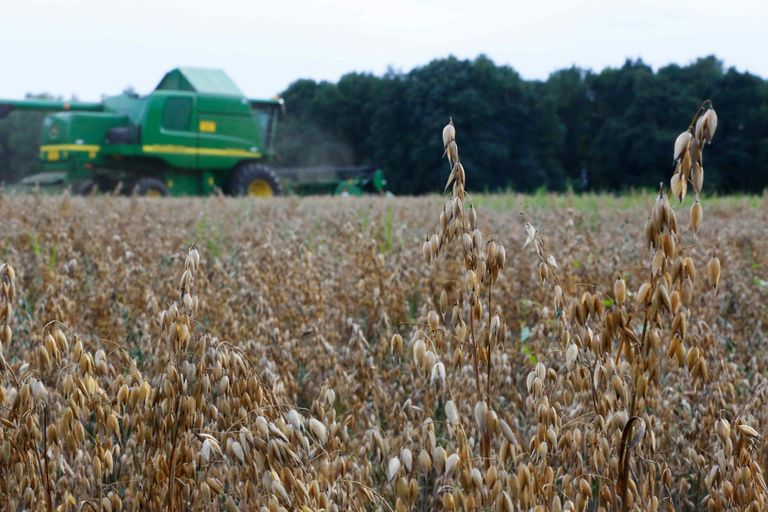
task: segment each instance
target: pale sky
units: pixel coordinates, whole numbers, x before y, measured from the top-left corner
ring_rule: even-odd
[[[686,64],[698,57],[714,54],[728,65],[768,78],[768,0],[530,0],[526,2],[495,0],[391,0],[371,2],[362,0],[284,1],[213,0],[0,0],[0,98],[19,98],[28,92],[48,92],[66,97],[76,95],[83,100],[99,100],[103,94],[117,94],[130,85],[143,94],[151,91],[166,71],[179,66],[222,67],[250,98],[272,97],[298,78],[334,81],[349,71],[384,73],[389,66],[404,71],[451,54],[464,59],[486,54],[498,64],[509,64],[526,79],[544,79],[554,70],[575,65],[595,70],[622,65],[626,58],[641,58],[656,69],[669,63]]]

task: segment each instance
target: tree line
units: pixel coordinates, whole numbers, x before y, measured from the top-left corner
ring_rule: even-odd
[[[27,176],[41,171],[39,163],[39,148],[42,125],[46,113],[32,111],[14,112],[4,118],[0,118],[0,184],[7,183],[13,183]],[[48,95],[44,94],[30,95],[26,98],[53,99]]]
[[[471,60],[442,58],[406,73],[391,71],[381,76],[359,73],[346,74],[337,83],[297,80],[283,94],[288,110],[278,138],[283,165],[346,164],[376,164],[384,168],[390,189],[395,193],[414,194],[438,191],[441,176],[449,174],[448,163],[441,157],[440,128],[452,117],[459,133],[469,187],[476,190],[586,190],[611,191],[652,186],[671,176],[673,143],[704,99],[711,98],[721,120],[717,133],[718,144],[707,150],[707,189],[719,192],[762,192],[768,185],[768,83],[760,77],[725,66],[714,56],[699,59],[687,66],[669,65],[656,70],[639,60],[627,60],[623,66],[595,72],[574,67],[552,73],[546,81],[525,80],[509,66],[497,65],[484,55]]]
[[[598,72],[574,67],[553,72],[545,81],[524,79],[510,66],[498,65],[484,55],[473,59],[441,58],[407,72],[390,71],[380,76],[367,73],[347,73],[335,83],[302,79],[294,82],[282,93],[288,109],[277,131],[278,166],[376,164],[385,171],[389,189],[398,194],[418,194],[439,191],[440,178],[450,173],[445,159],[441,159],[440,129],[452,116],[460,136],[463,160],[471,190],[582,190],[613,191],[651,186],[671,176],[673,142],[704,99],[711,98],[720,118],[716,145],[707,151],[706,189],[719,192],[762,192],[768,185],[768,82],[759,76],[725,67],[715,56],[703,57],[686,66],[668,65],[655,71],[640,60],[627,60],[623,66]],[[11,182],[38,170],[37,149],[43,113],[15,112],[0,122],[0,182]]]

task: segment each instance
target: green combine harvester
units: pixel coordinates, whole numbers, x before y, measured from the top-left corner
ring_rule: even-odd
[[[82,194],[114,190],[121,185],[125,191],[145,196],[188,195],[206,195],[219,191],[236,196],[244,195],[266,197],[280,195],[287,191],[299,193],[334,193],[342,195],[361,195],[365,193],[383,193],[385,184],[382,171],[374,167],[329,167],[284,169],[267,167],[275,158],[273,146],[278,118],[284,109],[283,99],[255,100],[247,98],[222,70],[178,68],[167,73],[153,92],[143,97],[130,93],[109,97],[98,103],[33,100],[12,101],[0,100],[0,119],[14,110],[53,111],[44,119],[40,155],[44,172],[24,179],[24,184],[71,186],[74,193]]]

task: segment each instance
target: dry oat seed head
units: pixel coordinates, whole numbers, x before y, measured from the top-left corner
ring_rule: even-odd
[[[449,424],[454,426],[458,426],[460,421],[457,409],[455,404],[453,400],[448,400],[445,405],[445,409],[446,419]]]
[[[450,141],[446,148],[446,152],[451,169],[453,170],[455,165],[459,163],[458,156],[458,147],[455,141]]]
[[[703,210],[698,197],[691,207],[690,211],[690,215],[691,229],[697,234],[702,218],[703,214]]]
[[[524,248],[533,242],[535,238],[536,234],[536,229],[531,223],[527,223],[525,226],[526,235],[526,239],[524,244],[523,244],[522,248]]]
[[[445,464],[445,475],[449,475],[452,474],[460,459],[459,455],[457,453],[453,453],[446,459]]]
[[[756,438],[761,437],[758,431],[746,423],[738,424],[738,429],[740,433],[748,437]]]
[[[436,381],[439,386],[443,386],[445,383],[446,374],[445,376],[445,368],[442,362],[437,362],[432,368],[431,372],[430,383],[434,385]]]
[[[448,124],[443,128],[442,134],[443,146],[445,150],[450,142],[455,140],[456,135],[456,131],[451,118],[449,118]]]
[[[677,164],[679,160],[683,158],[684,154],[688,152],[689,145],[693,136],[689,131],[682,132],[676,139],[674,146],[674,153],[673,162]]]
[[[716,256],[712,256],[707,264],[707,276],[710,284],[716,294],[719,283],[721,267],[719,258]]]
[[[670,181],[670,189],[673,195],[682,203],[685,195],[685,191],[686,181],[684,177],[681,172],[676,172],[673,176]]]
[[[693,165],[691,173],[691,182],[693,187],[696,194],[700,194],[703,187],[704,174],[704,170],[701,164],[697,162]]]
[[[394,457],[389,460],[387,472],[388,481],[391,483],[400,470],[401,464],[399,457]]]
[[[431,330],[436,331],[439,329],[439,315],[433,310],[431,310],[428,314],[428,324]]]
[[[32,395],[37,402],[44,402],[48,396],[48,393],[42,381],[34,379],[31,388]]]
[[[722,443],[726,443],[730,436],[731,429],[728,420],[721,418],[716,421],[715,426],[716,432]]]
[[[327,440],[326,428],[324,424],[315,418],[311,418],[309,421],[310,429],[315,436],[320,442],[321,444],[325,444]]]
[[[695,131],[697,139],[707,144],[711,144],[712,139],[716,130],[718,121],[716,113],[714,109],[708,109],[704,114],[700,116],[696,123]]]
[[[619,276],[614,283],[614,298],[616,302],[619,306],[623,305],[626,299],[626,284],[623,278]]]
[[[401,451],[400,458],[407,472],[411,473],[413,459],[411,450],[406,447]]]
[[[474,410],[475,420],[478,427],[480,431],[484,431],[487,425],[486,420],[488,413],[488,409],[487,404],[483,401],[478,401],[475,406]]]
[[[415,342],[413,346],[413,352],[414,362],[417,367],[421,367],[423,362],[425,359],[427,350],[426,345],[423,340],[419,338]]]

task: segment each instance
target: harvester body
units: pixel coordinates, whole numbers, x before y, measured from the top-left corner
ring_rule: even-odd
[[[273,146],[278,117],[283,108],[282,100],[253,100],[246,97],[223,71],[192,68],[178,68],[167,73],[153,92],[143,97],[130,93],[106,98],[101,103],[63,102],[40,100],[8,101],[0,100],[0,116],[14,110],[40,110],[57,111],[46,116],[43,124],[40,158],[46,177],[59,176],[78,191],[111,190],[120,184],[127,190],[147,195],[205,195],[218,190],[235,195],[276,195],[281,193],[279,173],[264,166],[274,158]],[[315,184],[331,179],[337,188],[343,180],[353,184],[372,182],[371,173],[367,171],[351,178],[320,172],[316,173]],[[284,181],[289,185],[293,174],[289,170]],[[377,178],[375,187],[384,182]]]

